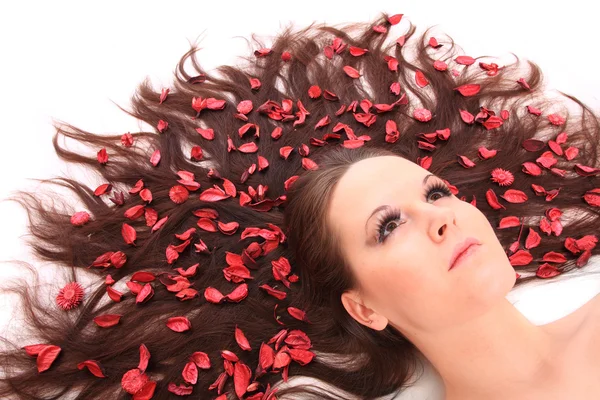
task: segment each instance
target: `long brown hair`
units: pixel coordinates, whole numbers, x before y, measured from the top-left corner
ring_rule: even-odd
[[[244,66],[220,66],[214,74],[203,70],[195,58],[195,45],[180,59],[172,87],[156,89],[143,82],[132,99],[129,114],[155,127],[157,131],[100,136],[68,124],[58,125],[53,144],[59,156],[67,162],[85,165],[105,182],[97,188],[66,177],[45,182],[68,189],[86,208],[76,209],[61,197],[45,203],[39,193],[20,192],[12,198],[27,209],[32,237],[28,243],[40,259],[62,266],[68,278],[55,287],[56,303],[46,304],[36,291],[36,271],[26,264],[34,278],[4,285],[4,292],[19,294],[30,339],[17,342],[3,337],[4,348],[0,353],[0,397],[32,398],[141,398],[167,399],[189,394],[201,398],[373,398],[398,391],[409,384],[419,365],[419,350],[391,326],[376,332],[357,323],[344,311],[339,295],[359,284],[350,274],[335,237],[325,223],[331,191],[353,162],[388,154],[407,158],[445,179],[457,196],[484,211],[516,270],[518,285],[530,280],[551,278],[586,265],[596,253],[600,191],[598,177],[599,119],[585,104],[565,93],[563,99],[576,103],[581,112],[572,115],[564,104],[545,98],[541,69],[531,61],[503,65],[466,56],[449,37],[432,37],[429,30],[416,37],[414,25],[391,42],[387,39],[402,15],[383,15],[374,22],[283,30],[268,48],[257,40],[255,52]],[[295,376],[313,377],[335,387],[300,385],[278,385]],[[92,148],[91,157],[58,145],[60,135]],[[69,283],[83,281],[83,271],[97,277],[91,284]],[[194,75],[183,70],[187,60],[192,61]]]

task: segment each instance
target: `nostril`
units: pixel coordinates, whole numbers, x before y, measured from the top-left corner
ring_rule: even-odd
[[[444,231],[445,225],[441,227],[438,232],[439,232],[440,235],[442,235]]]

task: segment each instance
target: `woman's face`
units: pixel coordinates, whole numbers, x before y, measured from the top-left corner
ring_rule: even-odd
[[[332,195],[327,221],[341,240],[342,250],[363,291],[350,291],[341,296],[346,309],[356,320],[375,329],[383,329],[388,322],[404,333],[417,330],[433,331],[466,321],[482,313],[495,302],[502,300],[514,285],[516,278],[515,272],[486,217],[474,206],[438,188],[447,188],[443,181],[418,165],[401,157],[383,156],[363,160],[352,165],[338,183]],[[471,255],[449,271],[450,261],[455,247],[469,237],[473,237],[481,243]],[[379,232],[378,223],[389,211],[391,216]],[[375,320],[372,325],[367,324],[369,319]],[[400,217],[393,216],[398,212]]]

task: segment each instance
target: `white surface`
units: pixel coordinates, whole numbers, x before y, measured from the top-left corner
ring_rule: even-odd
[[[138,123],[119,110],[113,102],[127,108],[129,98],[138,83],[148,76],[157,87],[169,84],[176,63],[198,36],[202,37],[199,59],[207,67],[236,62],[236,57],[249,54],[244,39],[254,32],[260,35],[271,35],[293,20],[298,27],[314,21],[332,23],[373,20],[382,10],[391,14],[402,13],[417,26],[417,34],[432,24],[449,35],[471,56],[507,56],[509,51],[534,61],[541,66],[549,86],[574,95],[599,110],[600,79],[597,70],[600,60],[594,44],[598,37],[597,15],[590,11],[588,0],[572,0],[567,3],[507,1],[501,3],[474,1],[411,1],[329,2],[308,0],[296,2],[266,1],[235,2],[179,1],[175,2],[123,1],[84,2],[54,0],[50,2],[40,1],[0,2],[3,22],[0,26],[0,75],[2,126],[2,143],[0,147],[1,199],[6,198],[12,190],[35,187],[27,178],[47,178],[75,171],[59,163],[51,144],[52,119],[66,121],[93,132],[122,133],[139,130]],[[509,297],[525,315],[537,324],[546,323],[572,312],[600,291],[599,278],[582,277],[539,287],[514,290]],[[0,206],[0,260],[31,260],[20,236],[26,233],[25,213],[14,203],[2,202]],[[434,379],[426,379],[417,386],[396,399],[438,399]],[[0,283],[18,272],[8,264],[0,264]],[[3,306],[0,323],[6,320],[9,307]],[[43,276],[51,277],[53,272],[46,272],[45,266]]]

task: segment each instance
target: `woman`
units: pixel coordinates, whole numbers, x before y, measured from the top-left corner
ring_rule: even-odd
[[[570,115],[564,106],[543,97],[541,70],[532,62],[503,65],[461,54],[448,37],[414,36],[415,27],[391,36],[403,15],[385,15],[373,23],[284,31],[269,48],[259,43],[248,67],[224,66],[211,75],[195,62],[193,47],[180,61],[174,86],[157,90],[143,83],[133,99],[131,115],[155,127],[156,131],[102,137],[65,124],[53,141],[60,158],[88,166],[102,175],[103,184],[93,187],[69,178],[56,179],[53,183],[73,191],[83,208],[44,202],[40,194],[23,193],[15,199],[28,209],[35,253],[46,260],[65,264],[72,273],[55,294],[56,304],[47,305],[27,289],[35,280],[5,289],[21,294],[37,340],[14,344],[0,354],[4,375],[0,381],[0,396],[158,399],[185,396],[225,399],[322,398],[374,398],[400,392],[412,382],[422,361],[431,361],[445,381],[446,399],[583,398],[600,393],[590,376],[597,373],[595,335],[596,299],[562,320],[540,327],[532,326],[503,297],[513,286],[535,279],[548,279],[585,266],[597,251],[598,168],[598,117],[576,98],[566,96],[581,107],[582,115]],[[91,157],[58,146],[60,134],[92,147]],[[295,376],[318,378],[322,385],[292,384]],[[196,72],[189,76],[182,66],[191,57]],[[88,286],[78,283],[86,272],[96,276]]]

